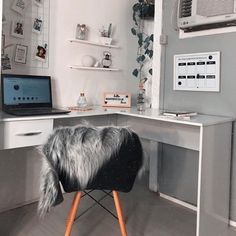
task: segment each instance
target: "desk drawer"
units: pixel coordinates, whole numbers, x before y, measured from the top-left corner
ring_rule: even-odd
[[[33,146],[43,144],[50,133],[52,132],[53,128],[53,120],[51,119],[49,120],[38,120],[22,121],[2,122],[0,125],[1,138],[0,143],[0,149],[6,149],[22,147]]]

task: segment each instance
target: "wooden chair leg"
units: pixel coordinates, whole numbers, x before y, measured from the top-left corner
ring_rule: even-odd
[[[115,204],[117,214],[119,222],[121,233],[122,236],[127,236],[126,226],[125,225],[122,209],[118,193],[117,191],[113,191],[114,202]]]
[[[81,197],[81,192],[77,192],[75,195],[73,202],[71,206],[71,208],[67,218],[66,228],[64,236],[70,236],[72,229],[72,228],[74,221],[77,211],[80,201]]]

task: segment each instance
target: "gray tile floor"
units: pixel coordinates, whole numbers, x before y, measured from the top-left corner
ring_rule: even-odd
[[[192,211],[170,202],[161,198],[156,194],[149,191],[143,182],[138,181],[132,191],[127,194],[120,194],[127,226],[128,236],[195,236],[195,228],[196,214]],[[74,194],[66,194],[64,202],[60,206],[56,207],[49,213],[43,221],[38,218],[36,213],[37,205],[33,204],[6,212],[0,214],[0,236],[62,236],[65,228],[66,217]],[[78,213],[81,216],[74,222],[72,236],[120,236],[119,226],[117,220],[99,206],[95,205],[89,197],[85,196],[81,202]],[[105,197],[101,202],[113,212],[115,213],[113,201],[110,197]],[[104,193],[94,190],[93,195],[96,199],[100,199],[104,197]],[[229,228],[228,236],[236,236],[236,231]],[[92,209],[86,210],[91,207]]]

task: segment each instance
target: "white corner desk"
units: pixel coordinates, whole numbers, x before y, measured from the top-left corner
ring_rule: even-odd
[[[133,109],[110,109],[97,107],[90,111],[82,112],[73,111],[69,114],[62,115],[46,116],[16,117],[0,112],[0,150],[24,147],[38,145],[42,144],[54,127],[63,126],[70,126],[79,124],[83,121],[87,121],[95,125],[106,125],[129,126],[142,138],[150,140],[150,171],[149,186],[151,190],[158,191],[158,176],[157,178],[158,164],[157,157],[158,143],[164,143],[197,151],[199,154],[197,202],[197,211],[196,236],[223,236],[227,234],[229,211],[230,175],[232,126],[234,119],[229,117],[199,115],[189,120],[180,120],[172,119],[161,116],[159,110],[151,109],[141,113]]]

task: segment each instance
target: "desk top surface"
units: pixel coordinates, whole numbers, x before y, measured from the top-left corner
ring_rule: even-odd
[[[177,123],[195,126],[207,126],[212,125],[229,122],[233,122],[236,118],[230,117],[221,116],[203,115],[199,114],[199,115],[191,117],[191,119],[189,120],[172,118],[161,115],[161,111],[157,109],[147,109],[146,111],[142,112],[137,111],[135,108],[113,108],[95,107],[91,110],[87,111],[73,111],[69,114],[55,115],[31,116],[15,116],[7,114],[0,110],[0,122],[22,121],[31,120],[54,119],[61,119],[91,116],[110,115],[117,115],[115,114],[123,115],[131,117],[142,118],[152,120],[157,120],[166,122]]]

